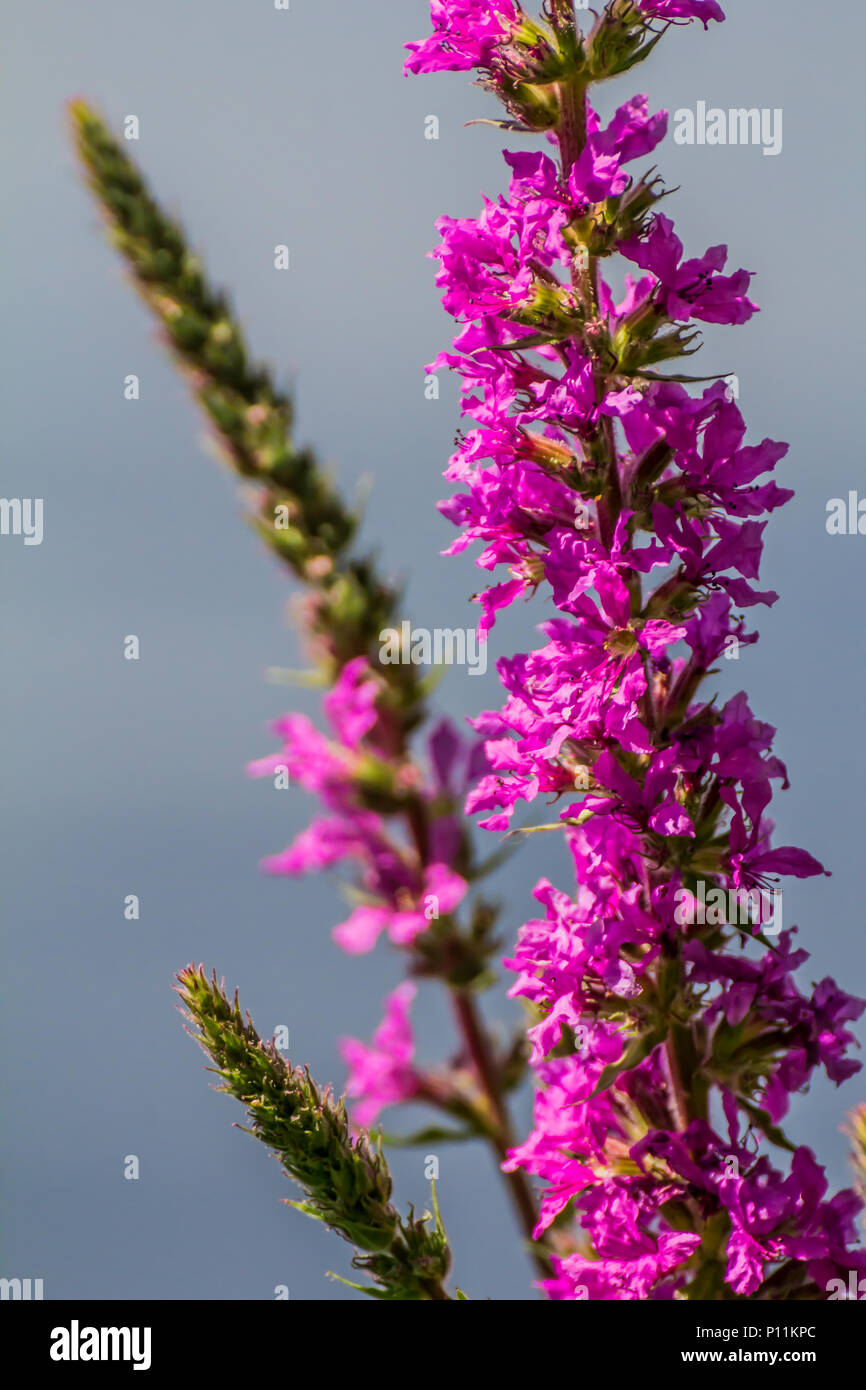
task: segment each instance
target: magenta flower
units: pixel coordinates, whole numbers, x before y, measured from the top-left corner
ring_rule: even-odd
[[[423,41],[405,44],[412,55],[405,63],[406,73],[425,73],[448,70],[457,71],[490,66],[502,44],[506,44],[521,22],[521,8],[512,0],[431,0],[431,16],[435,33]]]
[[[349,748],[357,748],[361,741],[374,727],[378,718],[376,703],[381,691],[380,682],[374,677],[368,662],[363,656],[349,662],[343,667],[335,684],[323,701],[324,708],[342,743]]]
[[[726,18],[716,0],[637,0],[638,7],[650,17],[673,21],[677,19],[699,19],[706,27],[711,19],[721,23]]]
[[[600,130],[597,114],[589,106],[587,112],[588,136],[585,146],[569,175],[568,188],[574,207],[583,210],[588,206],[622,194],[628,186],[631,177],[622,166],[649,153],[664,139],[667,132],[668,116],[665,110],[649,116],[647,95],[638,95],[619,108],[605,131]]]
[[[654,218],[650,232],[645,238],[622,243],[619,248],[622,255],[656,276],[658,283],[656,301],[664,314],[672,320],[685,322],[693,318],[715,323],[738,324],[746,322],[759,308],[745,295],[752,274],[742,269],[730,276],[721,276],[727,259],[727,247],[722,245],[710,248],[703,257],[682,261],[683,245],[674,232],[672,220],[660,214]]]
[[[699,1235],[664,1230],[655,1237],[635,1229],[629,1232],[628,1253],[624,1258],[603,1258],[590,1261],[576,1255],[553,1259],[557,1277],[542,1284],[552,1300],[593,1300],[624,1301],[664,1296],[657,1292],[660,1282],[685,1263],[700,1243]],[[671,1286],[668,1297],[674,1292]]]
[[[372,1043],[367,1045],[355,1039],[345,1038],[340,1041],[340,1052],[349,1069],[347,1094],[356,1099],[354,1114],[358,1124],[365,1127],[372,1125],[384,1107],[412,1099],[418,1091],[419,1081],[412,1064],[414,1056],[414,1039],[409,1017],[409,1010],[418,990],[411,982],[404,982],[387,998],[384,1018],[374,1033]]]
[[[371,870],[378,896],[385,901],[357,907],[347,920],[334,928],[334,939],[348,954],[363,954],[373,949],[380,934],[385,931],[395,945],[408,946],[428,927],[430,922],[452,911],[462,900],[468,889],[467,881],[442,863],[429,864],[424,870],[419,883],[412,884],[402,862],[388,859],[374,864]]]

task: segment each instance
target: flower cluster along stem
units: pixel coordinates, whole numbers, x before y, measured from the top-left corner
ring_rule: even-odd
[[[365,896],[382,929],[400,918],[401,932],[388,932],[406,954],[408,974],[442,979],[455,1000],[454,1014],[464,1053],[474,1073],[474,1096],[438,1077],[432,1085],[414,1068],[387,1098],[400,1099],[399,1085],[467,1119],[475,1113],[478,1132],[501,1163],[514,1138],[495,1053],[476,996],[466,989],[489,971],[495,912],[486,902],[468,909],[468,921],[459,920],[468,886],[482,877],[465,823],[456,814],[454,776],[468,774],[475,753],[446,722],[431,726],[424,671],[416,662],[383,662],[380,635],[397,621],[398,594],[369,558],[352,553],[359,525],[309,448],[299,449],[292,439],[293,399],[274,384],[268,369],[254,360],[226,295],[213,287],[180,226],[165,214],[134,163],[98,113],[80,99],[69,108],[76,147],[115,244],[207,418],[222,456],[255,496],[253,520],[259,534],[310,593],[299,613],[319,683],[332,689],[325,702],[336,738],[328,741],[297,715],[274,726],[288,741],[280,753],[250,769],[261,776],[282,765],[321,799],[331,819],[311,827],[302,849],[265,862],[271,872],[298,873],[339,861],[334,846],[366,862]],[[502,1174],[527,1239],[538,1222],[537,1206],[526,1173]],[[429,746],[447,770],[436,785],[412,748],[425,721],[430,729]],[[443,903],[430,930],[422,911],[426,900]],[[369,933],[361,943],[337,936],[350,949],[370,949]],[[396,842],[385,832],[388,825],[406,830]],[[550,1272],[544,1256],[536,1251],[536,1262]]]
[[[463,377],[463,415],[471,417],[446,474],[461,489],[440,508],[462,533],[452,552],[479,541],[485,574],[502,567],[507,576],[480,594],[485,632],[520,597],[548,600],[543,646],[498,663],[506,701],[475,720],[492,767],[470,790],[465,807],[487,830],[502,833],[521,803],[561,802],[559,822],[577,874],[574,895],[541,879],[534,892],[545,914],[525,923],[508,964],[537,1019],[528,1032],[539,1086],[533,1131],[505,1161],[545,1180],[539,1231],[558,1230],[546,1291],[554,1299],[813,1297],[866,1265],[855,1227],[858,1197],[849,1190],[831,1196],[811,1149],[792,1144],[778,1123],[819,1066],[838,1084],[859,1069],[849,1025],[866,1006],[826,978],[804,995],[794,976],[807,957],[782,926],[779,879],[827,872],[805,849],[774,845],[766,808],[786,768],[771,751],[774,730],[754,716],[743,692],[723,704],[700,690],[717,663],[755,642],[744,613],[777,597],[756,587],[767,516],[793,495],[768,477],[788,447],[770,439],[747,445],[745,421],[722,380],[691,396],[684,385],[701,379],[659,370],[698,350],[696,322],[743,324],[756,312],[746,270],[726,274],[724,245],[689,260],[660,204],[669,192],[653,169],[638,177],[629,167],[659,146],[668,124],[642,94],[624,102],[605,127],[589,99],[594,85],[630,71],[678,23],[723,21],[718,0],[608,0],[584,35],[567,0],[550,0],[537,20],[516,0],[443,0],[432,7],[433,34],[408,46],[407,72],[474,71],[508,111],[507,129],[557,142],[558,164],[543,149],[507,153],[510,187],[475,218],[441,218],[438,285],[460,331],[428,371],[447,366]],[[618,304],[602,270],[614,254],[636,267]],[[787,1176],[763,1152],[768,1143],[791,1158]]]
[[[587,140],[586,88],[582,80],[559,84],[557,91],[560,115],[557,131],[563,182],[567,182],[585,147]],[[622,503],[618,459],[610,417],[605,417],[601,426],[604,438],[604,456],[607,470],[606,491],[598,500],[599,530],[603,540],[609,544]],[[664,1043],[672,1115],[678,1129],[685,1132],[692,1117],[688,1097],[672,1035]],[[605,326],[597,321],[599,305],[598,278],[600,271],[598,258],[587,253],[583,265],[576,264],[572,273],[573,283],[582,290],[585,302],[590,305],[594,316],[589,334],[601,335]],[[596,400],[601,403],[608,389],[604,370],[597,363],[595,371]],[[632,571],[628,578],[637,585],[638,596],[641,590],[640,576]],[[592,338],[582,344],[588,356],[592,355]]]

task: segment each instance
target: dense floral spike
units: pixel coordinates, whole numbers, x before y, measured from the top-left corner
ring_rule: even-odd
[[[578,1230],[544,1285],[553,1299],[824,1298],[833,1281],[866,1269],[866,1253],[854,1249],[857,1194],[826,1195],[826,1181],[810,1150],[791,1145],[777,1124],[818,1067],[838,1084],[857,1070],[849,1025],[866,1007],[826,978],[805,995],[794,977],[808,955],[794,946],[795,928],[783,930],[778,876],[808,877],[825,871],[805,850],[771,845],[772,783],[788,786],[784,765],[772,752],[773,729],[755,718],[742,692],[723,704],[699,691],[717,662],[757,640],[741,610],[776,601],[757,586],[766,516],[792,496],[769,476],[787,448],[770,440],[745,444],[746,425],[724,381],[693,395],[656,368],[697,350],[696,321],[741,325],[755,313],[745,269],[726,274],[724,245],[691,259],[657,205],[666,194],[661,178],[626,167],[651,152],[666,131],[666,112],[652,115],[645,95],[623,104],[604,130],[586,94],[590,82],[633,67],[665,31],[654,21],[722,20],[713,0],[612,0],[582,37],[570,3],[553,0],[536,26],[517,6],[433,4],[435,38],[412,48],[409,70],[477,66],[523,130],[552,131],[560,154],[508,153],[510,188],[473,218],[441,219],[437,282],[460,329],[452,351],[436,360],[463,377],[463,412],[471,420],[446,473],[461,488],[441,509],[461,530],[452,552],[479,541],[481,568],[506,574],[481,595],[481,632],[489,632],[500,609],[542,589],[555,607],[538,650],[497,663],[506,703],[472,721],[491,764],[467,798],[488,830],[505,830],[518,803],[557,800],[578,883],[573,896],[542,880],[535,892],[545,914],[524,925],[509,965],[538,1019],[529,1034],[539,1089],[533,1134],[506,1161],[546,1181],[537,1235],[572,1215]],[[616,252],[639,268],[618,304],[600,272],[604,259]],[[792,1155],[787,1176],[760,1151],[765,1138]]]
[[[267,368],[253,361],[242,330],[225,295],[210,284],[198,256],[190,248],[182,228],[164,214],[132,160],[98,114],[82,101],[72,102],[70,112],[78,152],[118,250],[122,253],[135,285],[159,323],[165,339],[183,369],[226,460],[256,497],[255,524],[260,534],[285,564],[314,591],[304,613],[317,656],[330,677],[358,654],[376,660],[379,630],[390,621],[397,597],[369,560],[348,554],[358,524],[310,450],[297,448],[292,439],[294,408],[290,397],[276,387]],[[409,718],[417,718],[418,669],[403,665],[383,668]]]
[[[250,766],[251,776],[287,776],[321,800],[327,815],[314,821],[287,850],[264,861],[266,872],[289,876],[340,866],[349,868],[357,908],[334,933],[339,945],[351,953],[368,952],[383,935],[404,952],[409,973],[446,984],[462,1044],[453,1067],[414,1077],[421,1099],[461,1122],[460,1137],[481,1136],[500,1161],[514,1141],[504,1093],[518,1082],[526,1060],[520,1041],[501,1053],[488,1036],[477,1000],[478,989],[490,981],[497,911],[482,897],[465,906],[469,884],[490,870],[475,861],[470,835],[458,809],[467,789],[488,766],[480,740],[462,738],[447,720],[434,725],[416,757],[409,739],[425,716],[426,675],[418,663],[381,659],[384,628],[403,640],[393,623],[396,595],[370,561],[351,558],[354,520],[308,450],[300,456],[291,441],[292,403],[274,387],[267,368],[252,365],[241,328],[220,292],[211,286],[179,227],[162,211],[129,156],[90,107],[78,101],[71,107],[74,135],[88,178],[136,284],[185,372],[228,461],[256,492],[259,532],[310,590],[299,610],[320,684],[331,687],[323,702],[332,737],[322,734],[308,718],[290,714],[274,724],[282,749]],[[362,1114],[398,1097],[393,1083],[384,1095],[373,1048],[367,1067],[353,1066],[350,1082]],[[515,1170],[504,1178],[524,1234],[528,1239],[538,1217],[526,1174]],[[538,1269],[549,1274],[548,1255],[540,1247],[532,1254]]]
[[[242,1015],[236,995],[231,1003],[214,975],[209,981],[203,969],[190,966],[178,974],[178,990],[197,1041],[213,1060],[224,1090],[246,1105],[253,1133],[275,1153],[287,1174],[302,1186],[306,1200],[291,1204],[324,1223],[366,1254],[353,1259],[354,1267],[367,1270],[378,1287],[366,1291],[376,1298],[407,1300],[448,1300],[442,1285],[450,1264],[449,1247],[438,1217],[402,1220],[390,1201],[392,1184],[386,1161],[365,1136],[351,1137],[344,1104],[318,1089],[307,1071],[291,1068],[272,1045],[262,1041],[249,1018]]]

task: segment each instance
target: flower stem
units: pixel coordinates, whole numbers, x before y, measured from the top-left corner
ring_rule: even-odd
[[[511,1122],[485,1028],[474,996],[466,990],[455,990],[453,994],[454,1008],[458,1024],[495,1122],[496,1132],[491,1141],[501,1164],[516,1143]],[[507,1188],[516,1216],[530,1246],[532,1258],[540,1273],[547,1279],[551,1275],[550,1252],[534,1234],[538,1218],[536,1202],[525,1172],[519,1169],[505,1174]]]

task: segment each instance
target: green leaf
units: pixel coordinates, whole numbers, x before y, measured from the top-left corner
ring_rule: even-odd
[[[619,1075],[631,1070],[644,1060],[657,1045],[665,1040],[666,1034],[664,1027],[659,1026],[648,1033],[635,1037],[618,1063],[608,1065],[603,1071],[594,1089],[588,1099],[591,1100],[610,1087]]]
[[[388,1146],[406,1148],[424,1144],[455,1142],[466,1142],[483,1136],[481,1131],[475,1128],[455,1129],[439,1126],[430,1126],[421,1129],[412,1134],[404,1136],[381,1132],[382,1142]]]
[[[506,840],[516,835],[525,835],[546,832],[552,832],[561,830],[565,827],[578,827],[586,823],[596,813],[590,809],[582,812],[576,817],[564,818],[556,822],[519,827],[509,831],[503,836]]]
[[[523,133],[533,135],[538,133],[521,122],[508,120],[499,120],[487,118],[476,118],[465,123],[467,127],[475,125],[484,125],[507,130],[517,133]]]
[[[791,1153],[796,1152],[796,1146],[791,1142],[780,1128],[774,1124],[766,1111],[738,1096],[739,1103],[756,1125],[773,1144]]]

